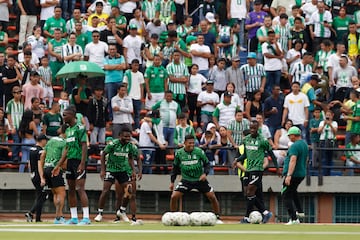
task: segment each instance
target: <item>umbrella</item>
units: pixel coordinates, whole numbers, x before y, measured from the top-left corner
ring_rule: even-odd
[[[105,75],[105,73],[96,63],[85,61],[76,61],[66,64],[65,65],[65,66],[60,69],[56,76],[60,78],[77,78],[79,74],[81,74],[85,75],[90,78],[95,77],[100,77]]]

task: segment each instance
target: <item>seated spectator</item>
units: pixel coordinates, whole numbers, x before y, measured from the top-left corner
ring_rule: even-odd
[[[261,92],[258,90],[256,90],[253,95],[253,98],[246,103],[245,108],[245,114],[246,118],[250,121],[255,120],[258,113],[262,113],[263,109],[261,99]]]
[[[227,147],[231,146],[227,132],[227,128],[225,126],[221,126],[219,129],[220,139],[220,143],[218,143],[217,147],[220,147],[220,149],[217,149],[215,152],[215,164],[224,165],[228,165],[228,149],[221,149],[222,146],[223,147]],[[218,160],[217,162],[216,160],[217,158]]]
[[[286,57],[286,63],[290,66],[289,69],[293,69],[294,65],[302,60],[303,56],[306,51],[304,48],[304,44],[302,40],[300,39],[296,39],[293,44],[293,48],[292,48],[287,52]]]
[[[0,53],[6,52],[5,51],[6,47],[8,44],[8,35],[5,28],[4,30],[3,27],[0,23]]]
[[[110,16],[102,10],[104,10],[104,5],[103,1],[96,1],[95,4],[95,9],[94,13],[91,14],[88,18],[88,25],[91,26],[92,26],[92,19],[96,16],[99,20],[98,26],[101,27],[106,25],[106,19]],[[90,11],[91,13],[91,8]]]
[[[354,149],[354,151],[347,151],[345,152],[346,156],[346,166],[350,168],[346,170],[346,175],[349,176],[353,176],[354,174],[354,168],[359,168],[360,166],[360,146],[359,141],[360,143],[360,138],[358,134],[352,134],[350,138],[350,142],[346,145],[346,149]]]
[[[247,119],[243,117],[243,113],[241,110],[237,110],[235,114],[235,119],[230,121],[228,125],[227,130],[229,138],[229,140],[233,147],[236,148],[242,144],[244,135],[243,133],[244,131],[249,130],[250,123]]]
[[[294,126],[293,125],[291,120],[287,120],[284,126],[280,129],[276,130],[274,137],[274,149],[277,149],[273,151],[277,159],[278,165],[281,166],[283,165],[285,159],[287,154],[287,150],[283,150],[289,148],[290,140],[287,133],[290,127]],[[280,150],[276,150],[279,149],[280,147]]]

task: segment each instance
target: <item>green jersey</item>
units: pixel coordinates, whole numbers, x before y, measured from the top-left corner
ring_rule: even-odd
[[[152,93],[163,93],[165,90],[165,80],[167,80],[168,76],[167,70],[162,66],[151,66],[146,69],[144,76],[145,80],[147,78],[149,82],[149,86],[151,94]]]
[[[309,123],[309,128],[318,128],[320,124],[320,122],[323,120],[320,118],[318,119],[312,118]],[[317,132],[312,132],[311,134],[310,132],[310,137],[311,143],[318,143],[320,138],[320,134]]]
[[[4,41],[6,35],[4,31],[0,31],[0,41]],[[4,53],[5,51],[5,44],[4,46],[0,46],[0,53]]]
[[[62,155],[62,153],[66,145],[66,140],[60,137],[52,137],[47,143],[45,147],[46,154],[44,168],[49,167],[55,167],[59,161]]]
[[[293,177],[305,177],[306,173],[306,163],[308,156],[308,147],[307,143],[303,140],[298,140],[293,143],[290,147],[288,151],[287,155],[284,161],[283,171],[283,175],[286,176],[288,173],[289,163],[292,155],[297,157],[295,168],[293,173],[292,174]]]
[[[259,135],[255,138],[254,138],[250,135],[249,135],[245,137],[243,142],[245,147],[245,154],[241,155],[241,159],[247,159],[247,171],[251,172],[252,171],[262,171],[264,170],[263,166],[265,155],[267,151],[271,150],[271,147],[267,139],[265,139],[262,135],[258,134]]]
[[[338,42],[342,42],[342,39],[345,34],[347,34],[348,30],[349,22],[353,20],[348,17],[342,18],[338,16],[333,19],[332,27],[335,29],[336,33],[336,41]]]
[[[55,17],[51,17],[47,19],[44,26],[44,30],[48,31],[52,36],[54,34],[54,30],[57,28],[61,29],[62,33],[66,33],[66,24],[65,20],[61,18],[57,19]],[[50,39],[52,38],[48,38],[48,40]]]
[[[53,52],[62,56],[63,55],[62,53],[63,45],[66,45],[67,43],[67,41],[63,38],[61,38],[58,42],[56,39],[52,39],[48,42],[52,45],[52,48]],[[53,56],[49,55],[49,61],[55,62],[56,60],[57,62],[57,58]]]
[[[133,172],[129,163],[129,159],[133,159],[137,157],[138,153],[137,147],[133,144],[129,142],[129,143],[124,144],[123,145],[119,139],[115,139],[115,140],[111,142],[105,147],[104,151],[107,155],[108,153],[108,158],[106,166],[106,171],[113,172],[126,172],[131,174]]]
[[[89,43],[87,35],[83,33],[80,33],[82,34],[76,36],[76,44],[78,44],[82,49],[84,53],[85,47],[88,43]]]
[[[182,179],[185,180],[193,182],[198,181],[201,175],[204,174],[203,166],[209,163],[209,162],[203,150],[197,147],[196,146],[192,152],[188,152],[183,148],[182,148],[176,153],[174,161],[173,166],[179,168],[181,172]]]
[[[43,122],[47,127],[46,128],[46,135],[51,136],[58,136],[57,130],[58,130],[63,123],[63,120],[60,113],[51,114],[50,112],[44,115]]]
[[[351,133],[358,134],[360,134],[360,121],[353,121],[352,124],[351,129]],[[360,100],[358,100],[355,105],[354,105],[352,109],[353,111],[353,117],[359,117],[360,115]]]
[[[87,139],[86,130],[84,126],[80,124],[75,124],[74,126],[70,127],[67,128],[66,133],[66,146],[68,151],[67,154],[67,159],[76,159],[80,161],[82,157],[82,143],[86,143]]]

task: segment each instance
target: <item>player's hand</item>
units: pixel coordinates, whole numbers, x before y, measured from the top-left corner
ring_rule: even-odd
[[[44,178],[42,176],[40,179],[40,185],[41,187],[45,186],[46,182]]]
[[[285,181],[285,185],[289,186],[290,185],[291,177],[292,176],[286,176]]]
[[[60,172],[60,168],[58,166],[56,167],[52,170],[52,177],[57,176],[58,176]]]
[[[166,150],[166,145],[164,144],[160,144],[159,146],[161,150]]]
[[[237,166],[237,160],[235,159],[232,163],[232,167],[234,170]]]
[[[142,173],[140,171],[137,175],[137,179],[140,180],[142,179]]]
[[[132,172],[131,177],[132,181],[136,181],[136,173],[134,172]]]
[[[152,98],[152,96],[150,92],[147,94],[147,97],[150,101]]]
[[[206,181],[207,178],[205,173],[201,175],[199,179],[199,181]]]
[[[81,162],[78,167],[77,172],[78,173],[82,173],[85,169],[85,161],[84,163],[82,162]]]
[[[174,189],[174,183],[170,183],[169,189],[171,190],[169,191],[173,191]]]
[[[101,180],[103,180],[105,176],[105,171],[101,170],[100,172],[100,176]]]

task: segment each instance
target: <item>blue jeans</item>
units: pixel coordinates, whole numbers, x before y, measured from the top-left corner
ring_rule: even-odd
[[[332,167],[333,165],[333,151],[331,150],[321,150],[321,155],[322,167]],[[330,176],[331,174],[331,168],[323,168],[323,176]],[[329,144],[326,144],[326,141],[320,141],[320,147],[332,147],[327,145]]]
[[[300,124],[302,125],[293,125],[297,127],[301,130],[301,135],[303,140],[305,140],[308,144],[309,142],[307,140],[307,129],[303,126],[305,125]]]
[[[73,11],[74,11],[76,0],[61,0],[61,4],[62,12],[62,18],[66,20],[70,19],[72,16]],[[84,1],[85,1],[85,5],[86,4],[86,0],[81,0]],[[86,5],[85,7],[86,10]]]
[[[280,86],[281,70],[278,70],[274,71],[266,71],[266,75],[267,79],[265,89],[270,93],[272,92],[272,88],[275,84],[276,85]]]
[[[163,129],[163,134],[165,139],[168,143],[168,146],[174,146],[174,138],[175,128],[165,127]]]
[[[222,165],[226,165],[227,163],[227,154],[228,156],[227,152],[227,149],[220,149],[219,154],[219,164]]]
[[[12,161],[19,161],[19,154],[21,150],[21,146],[13,146],[11,147],[12,151]],[[15,134],[12,134],[12,138],[14,143],[21,143],[18,131],[18,129]]]
[[[138,100],[132,99],[133,106],[134,118],[134,129],[139,129],[140,127],[140,118],[141,104],[142,106],[141,100]]]
[[[240,26],[240,30],[238,34],[239,42],[240,47],[242,47],[246,48],[245,41],[245,19],[236,19],[237,22]]]
[[[122,82],[119,82],[115,83],[105,83],[105,95],[108,101],[109,116],[111,120],[113,117],[111,105],[111,101],[112,97],[113,97],[117,94],[117,90],[121,83]]]
[[[31,146],[22,146],[21,149],[22,153],[21,164],[19,167],[19,172],[22,173],[25,171],[26,164],[28,163],[30,156],[30,150]],[[34,138],[29,139],[25,138],[22,140],[22,144],[35,144],[36,142]]]
[[[208,69],[206,70],[199,70],[198,73],[202,75],[207,79],[208,79],[209,75],[209,70]]]
[[[146,165],[150,165],[148,166],[143,166],[142,174],[152,174],[152,166],[149,166],[153,163],[154,155],[154,151],[150,150],[142,150],[143,158],[144,156],[143,164]]]

